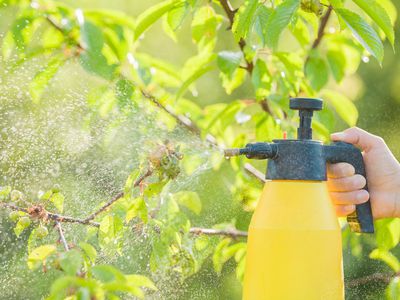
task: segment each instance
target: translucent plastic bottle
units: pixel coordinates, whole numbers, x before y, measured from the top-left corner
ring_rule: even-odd
[[[308,181],[274,180],[266,183],[261,198],[250,223],[243,296],[243,300],[344,300],[341,236],[340,228],[324,181]]]

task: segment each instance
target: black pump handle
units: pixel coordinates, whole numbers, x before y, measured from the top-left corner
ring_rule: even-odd
[[[364,176],[366,179],[366,175],[365,168],[362,153],[358,148],[351,144],[342,142],[335,142],[325,147],[326,162],[333,163],[345,162],[351,164],[355,169],[355,173]],[[374,233],[374,228],[372,212],[371,208],[370,199],[367,202],[357,205],[354,213],[348,215],[347,220],[353,232],[370,233]],[[368,191],[368,187],[366,183],[364,189]]]

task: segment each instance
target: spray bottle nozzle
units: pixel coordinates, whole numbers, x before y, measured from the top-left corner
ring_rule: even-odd
[[[241,148],[227,149],[224,150],[225,157],[229,157],[241,155],[245,155],[247,158],[252,159],[263,159],[274,158],[277,152],[277,150],[276,145],[269,143],[257,142],[259,143],[251,143],[247,144],[245,148]]]

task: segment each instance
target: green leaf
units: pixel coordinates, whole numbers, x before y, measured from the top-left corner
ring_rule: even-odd
[[[79,272],[79,271],[82,266],[83,260],[82,256],[80,252],[74,249],[72,249],[68,251],[63,253],[62,254],[60,258],[60,265],[64,272],[69,275],[74,275]]]
[[[328,50],[327,55],[328,64],[329,64],[332,74],[335,80],[339,83],[343,78],[345,74],[346,64],[346,58],[342,51],[338,50]]]
[[[22,51],[25,49],[26,45],[26,41],[24,33],[24,29],[30,26],[32,23],[34,19],[32,15],[27,15],[19,18],[15,20],[11,27],[11,31],[14,42],[18,50]]]
[[[38,103],[45,89],[50,81],[55,75],[61,66],[65,63],[65,58],[61,55],[57,55],[52,57],[44,69],[38,72],[30,83],[29,86],[29,91],[33,101],[36,103]]]
[[[89,259],[92,263],[95,263],[97,256],[97,252],[95,248],[90,244],[85,242],[81,242],[80,244],[79,242],[79,247],[83,250],[85,254]]]
[[[218,26],[222,22],[222,17],[219,15],[217,15],[212,7],[208,5],[206,5],[197,10],[195,14],[191,25],[192,31],[192,37],[195,42],[198,43],[202,41],[210,41],[214,40],[216,35]]]
[[[85,16],[96,20],[97,21],[103,22],[108,25],[111,23],[112,24],[121,25],[133,30],[135,29],[135,24],[132,18],[132,17],[121,11],[112,10],[104,9],[85,9]]]
[[[124,221],[128,222],[137,216],[141,218],[144,223],[147,223],[148,219],[148,212],[146,203],[143,197],[141,196],[140,196],[134,199],[132,204],[128,210]]]
[[[269,18],[273,10],[269,8],[264,5],[259,5],[255,13],[253,25],[255,31],[259,37],[261,41],[263,46],[265,46],[266,42],[266,28],[268,21]]]
[[[100,244],[103,246],[112,242],[115,242],[117,238],[119,238],[122,233],[123,225],[121,221],[118,216],[114,216],[108,215],[103,218],[100,223],[99,230],[99,236]]]
[[[310,34],[309,29],[307,25],[309,25],[300,17],[298,17],[295,24],[294,25],[290,27],[290,30],[301,46],[306,47],[309,45],[310,41]]]
[[[329,77],[328,68],[326,63],[323,58],[320,57],[316,51],[314,51],[310,56],[306,64],[305,68],[305,72],[306,76],[310,82],[312,88],[318,91],[327,84]]]
[[[129,275],[125,275],[125,277],[128,283],[132,285],[143,287],[145,287],[153,290],[157,290],[157,288],[154,284],[148,277],[142,275],[138,275],[133,274]]]
[[[29,254],[28,259],[28,266],[30,270],[34,269],[50,255],[56,251],[56,246],[52,245],[43,245],[37,248],[36,248]]]
[[[4,187],[0,187],[0,197],[2,200],[6,198],[10,193],[12,189],[11,186],[2,186]]]
[[[214,251],[213,258],[213,263],[214,269],[218,275],[219,274],[220,274],[222,270],[223,264],[225,263],[224,258],[223,252],[226,247],[230,244],[231,240],[232,239],[226,238],[222,240],[221,240],[219,244],[216,247]]]
[[[253,86],[255,90],[256,96],[257,99],[261,99],[265,97],[269,94],[271,85],[270,73],[268,71],[266,63],[262,60],[258,59],[255,64],[254,67],[253,71],[251,75],[251,79]]]
[[[343,0],[329,0],[330,4],[335,8],[338,8],[343,6]]]
[[[374,249],[370,254],[369,256],[370,258],[380,260],[384,262],[396,272],[398,272],[400,269],[400,263],[396,257],[390,252],[386,250],[378,249]]]
[[[363,46],[366,50],[370,53],[381,63],[383,59],[384,53],[383,45],[378,35],[374,29],[361,17],[357,14],[347,9],[343,8],[338,8],[334,10],[343,20],[351,31],[355,37]]]
[[[395,40],[394,30],[389,16],[385,9],[380,5],[378,1],[374,0],[352,0],[380,27],[385,34],[392,46],[394,47],[394,38]]]
[[[18,238],[22,232],[27,228],[30,226],[31,222],[30,223],[30,218],[27,216],[20,218],[19,219],[14,229],[14,233],[15,233]]]
[[[139,39],[139,38],[143,33],[145,31],[154,23],[159,19],[166,13],[176,6],[182,2],[181,0],[170,0],[168,1],[163,1],[149,8],[138,16],[136,21],[135,36],[135,40]]]
[[[102,32],[100,28],[90,22],[84,22],[81,26],[81,37],[83,46],[85,50],[80,56],[80,62],[83,68],[90,72],[100,76],[106,79],[112,79],[115,68],[115,65],[109,65],[106,58],[103,54],[102,51],[104,43],[104,37]]]
[[[53,193],[49,200],[51,201],[59,212],[63,212],[64,197],[63,194],[59,193]]]
[[[379,249],[388,250],[392,249],[399,243],[400,239],[400,219],[382,219],[376,221],[376,233],[377,245]]]
[[[11,57],[14,47],[14,42],[13,37],[11,32],[8,32],[4,37],[2,40],[1,52],[4,59],[8,59]]]
[[[287,26],[296,12],[299,6],[300,0],[286,0],[276,7],[275,9],[268,19],[266,27],[266,44],[270,47],[275,49],[278,44],[279,38],[282,32]]]
[[[130,285],[125,282],[121,282],[119,281],[117,282],[111,282],[103,284],[103,289],[110,292],[123,292],[128,293],[135,296],[140,299],[144,299],[144,295],[140,288]]]
[[[116,96],[118,103],[119,107],[122,108],[132,103],[132,96],[134,91],[134,87],[132,83],[128,80],[124,78],[122,78],[117,81],[115,89]]]
[[[176,100],[177,100],[184,95],[184,94],[192,83],[194,83],[194,82],[205,74],[214,69],[213,68],[212,66],[205,66],[203,67],[198,69],[189,77],[185,80],[180,88],[176,94]]]
[[[220,72],[220,77],[222,80],[222,85],[224,88],[227,94],[229,95],[237,88],[243,84],[246,78],[246,74],[247,74],[246,70],[241,68],[237,68],[230,79],[226,74]]]
[[[247,36],[253,23],[253,19],[256,11],[259,4],[259,0],[247,0],[244,5],[241,6],[239,10],[235,15],[234,24],[233,22],[232,30],[236,41],[240,41],[241,38],[246,39]]]
[[[189,9],[189,4],[186,2],[182,3],[178,5],[173,9],[169,11],[168,10],[167,18],[167,22],[170,27],[173,31],[177,30],[181,25],[185,17],[186,17],[190,10]]]
[[[162,180],[164,181],[160,181],[148,184],[146,187],[146,188],[143,193],[144,196],[149,197],[149,198],[154,196],[160,194],[164,187],[168,182],[167,180]]]
[[[243,255],[244,253],[243,252],[246,247],[246,243],[236,243],[232,245],[230,245],[231,239],[227,238],[225,239],[224,239],[216,246],[215,251],[213,256],[213,260],[214,268],[217,274],[220,274],[222,270],[223,265],[231,258],[235,256],[238,252],[238,251],[242,252],[239,254]],[[236,260],[239,261],[241,257],[239,255]]]
[[[114,267],[110,265],[97,265],[93,267],[92,266],[91,271],[92,275],[97,279],[104,283],[110,282],[113,281],[125,281],[125,277],[124,274]]]
[[[176,200],[178,204],[188,208],[189,209],[196,214],[199,215],[201,211],[202,207],[202,203],[200,199],[200,198],[196,192],[188,191],[180,191],[180,192],[173,194],[174,199]]]
[[[328,90],[324,90],[323,95],[329,102],[333,107],[341,118],[350,126],[354,126],[356,124],[358,117],[358,112],[356,107],[352,101],[342,94],[334,91]]]
[[[220,70],[231,78],[233,73],[240,64],[242,60],[243,55],[241,51],[236,52],[230,51],[222,51],[218,53],[217,60],[217,64]]]
[[[400,290],[400,278],[399,276],[395,276],[390,282],[386,289],[386,292],[385,292],[387,300],[399,300]]]

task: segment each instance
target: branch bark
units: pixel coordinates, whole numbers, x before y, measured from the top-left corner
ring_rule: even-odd
[[[84,220],[86,223],[91,221],[97,216],[101,213],[107,210],[110,206],[123,197],[124,197],[124,192],[120,192],[116,195],[95,212],[91,214],[86,218]],[[140,185],[143,181],[145,179],[153,174],[153,170],[149,168],[144,174],[143,174],[134,182],[133,187],[136,187]]]
[[[363,277],[353,279],[349,281],[346,285],[348,288],[353,288],[358,286],[380,281],[385,283],[388,284],[394,277],[399,275],[394,274],[377,272]]]
[[[235,229],[211,229],[207,228],[192,227],[189,232],[195,235],[211,235],[211,236],[215,235],[222,236],[226,236],[234,238],[241,237],[247,237],[248,233],[244,231],[240,231]]]
[[[318,32],[317,37],[314,41],[311,48],[314,49],[318,47],[321,42],[325,32],[325,29],[327,25],[329,19],[332,12],[333,8],[332,6],[329,6],[325,14],[321,19],[319,28]]]
[[[229,20],[229,26],[228,30],[232,28],[234,22],[234,18],[237,11],[237,9],[233,9],[231,4],[229,0],[218,0],[221,5],[225,13]],[[253,62],[250,60],[246,59],[246,55],[244,50],[246,45],[246,41],[242,38],[241,38],[238,44],[243,54],[246,63],[246,67],[245,68],[248,72],[250,74],[252,73],[254,66]]]
[[[56,221],[56,226],[58,230],[60,238],[60,242],[61,241],[63,245],[65,250],[68,251],[69,251],[69,247],[64,235],[64,233],[60,222],[58,221]]]
[[[58,222],[74,223],[78,223],[84,225],[88,225],[96,227],[99,227],[99,223],[90,221],[87,222],[83,219],[66,216],[46,211],[44,213],[47,219],[50,220]],[[0,206],[2,206],[8,208],[12,210],[24,212],[28,214],[31,218],[35,218],[36,217],[29,208],[23,208],[11,203],[8,203],[0,202]]]

